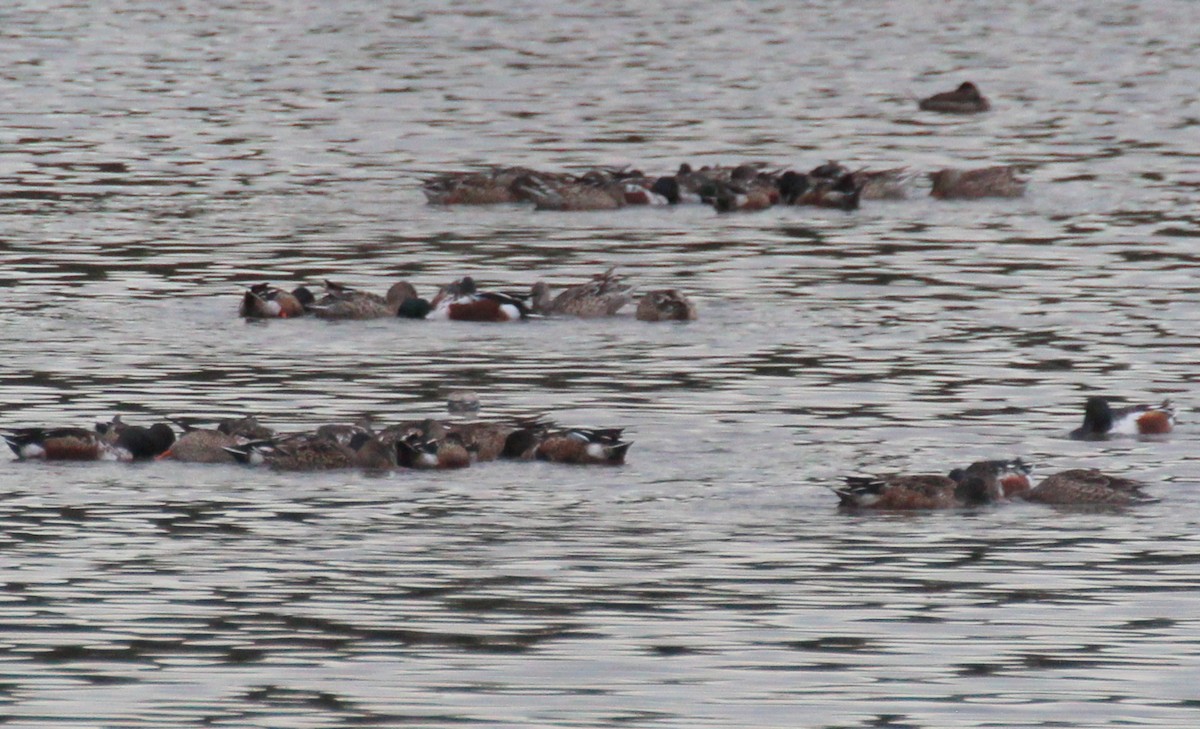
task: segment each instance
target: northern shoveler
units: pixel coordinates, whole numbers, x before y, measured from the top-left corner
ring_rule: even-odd
[[[964,469],[956,469],[946,476],[934,474],[898,475],[872,477],[846,476],[844,487],[832,488],[839,498],[839,506],[858,509],[913,510],[956,508],[986,504],[1001,498],[1003,493],[1001,478],[1011,473],[1029,472],[1019,459],[1015,461],[982,461],[974,463]]]
[[[363,319],[393,317],[400,315],[402,306],[407,302],[420,301],[414,287],[406,281],[400,281],[392,285],[384,296],[358,290],[330,281],[325,281],[326,295],[320,300],[309,307],[317,317],[331,319]]]
[[[592,429],[576,428],[564,430],[553,430],[541,425],[518,428],[507,436],[502,455],[507,458],[526,460],[542,460],[558,463],[584,465],[621,465],[625,463],[626,454],[633,442],[621,440],[623,429]]]
[[[624,203],[633,206],[656,206],[675,205],[680,203],[682,199],[680,187],[674,176],[662,176],[652,180],[648,178],[626,181],[624,185]]]
[[[302,434],[264,441],[253,441],[225,448],[240,463],[251,465],[267,465],[276,470],[287,471],[314,471],[353,468],[386,468],[390,462],[391,453],[384,454],[385,463],[381,466],[377,458],[379,452],[378,448],[366,446],[373,440],[369,434],[359,433],[346,443],[319,434]]]
[[[234,463],[237,459],[226,449],[240,445],[245,440],[216,429],[200,428],[189,428],[166,450],[157,456],[157,460],[174,460],[195,463]]]
[[[432,309],[426,318],[484,322],[502,322],[519,321],[528,317],[529,311],[525,303],[515,297],[495,292],[479,292],[473,279],[467,276],[443,288],[430,303]]]
[[[429,203],[436,205],[483,205],[521,202],[528,199],[519,189],[524,180],[552,176],[525,167],[498,167],[483,171],[445,173],[427,179],[422,182],[423,191]]]
[[[120,428],[102,432],[80,428],[17,428],[2,436],[18,459],[73,460],[97,460],[130,461],[153,458],[163,452],[175,442],[174,430],[167,423],[157,423],[149,427],[120,424]]]
[[[1028,491],[1031,487],[1029,476],[1032,472],[1032,468],[1020,458],[1008,460],[992,460],[976,462],[964,469],[954,469],[948,476],[960,484],[971,478],[979,478],[988,490],[988,501],[995,501],[1015,497]]]
[[[594,318],[614,315],[630,301],[632,286],[624,283],[613,267],[602,273],[594,276],[591,281],[567,287],[552,299],[548,284],[539,280],[532,288],[531,312],[548,315],[560,314],[585,318]]]
[[[967,81],[962,83],[953,91],[938,93],[919,101],[919,106],[921,110],[945,113],[964,114],[979,113],[989,110],[990,106],[989,102],[972,82]]]
[[[307,307],[314,303],[315,298],[309,290],[302,286],[289,292],[266,283],[252,285],[245,293],[239,309],[239,315],[246,318],[292,318],[302,316],[307,313]]]
[[[535,208],[540,210],[583,211],[612,210],[626,205],[626,183],[622,176],[603,170],[591,170],[583,175],[571,178],[524,177],[516,183],[520,194],[535,203]]]
[[[223,433],[246,440],[267,440],[276,436],[273,430],[260,424],[255,415],[248,415],[238,418],[227,418],[220,421],[217,426],[217,430]]]
[[[639,302],[636,312],[636,318],[643,321],[654,322],[675,320],[680,321],[695,320],[698,316],[696,307],[686,296],[674,289],[652,291],[645,293]]]
[[[1175,421],[1175,410],[1169,399],[1156,406],[1143,404],[1114,409],[1106,398],[1098,396],[1088,397],[1085,406],[1084,420],[1081,426],[1070,433],[1071,439],[1084,440],[1101,440],[1113,435],[1156,435],[1172,432]]]
[[[395,445],[398,464],[403,467],[419,469],[454,469],[468,467],[472,460],[471,455],[458,433],[447,433],[439,439],[433,438],[422,438],[417,433],[396,441]]]
[[[986,197],[1020,197],[1024,195],[1026,183],[1016,177],[1015,168],[1008,166],[994,166],[990,167],[966,170],[948,168],[929,173],[932,184],[931,196],[940,199],[976,199]]]
[[[1143,492],[1144,483],[1136,480],[1106,474],[1096,469],[1071,469],[1048,476],[1035,487],[1022,495],[1025,500],[1041,503],[1065,505],[1084,504],[1120,506],[1151,502],[1158,500]]]
[[[838,209],[849,211],[858,208],[864,184],[854,174],[834,163],[820,166],[806,175],[790,169],[778,177],[776,182],[783,205],[805,205]]]

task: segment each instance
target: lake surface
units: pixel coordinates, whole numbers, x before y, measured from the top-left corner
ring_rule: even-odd
[[[456,472],[281,474],[226,466],[0,463],[0,720],[15,726],[933,727],[1194,725],[1200,718],[1200,464],[1193,416],[1200,344],[1199,90],[1195,82],[1200,8],[1189,2],[881,3],[515,3],[27,2],[0,10],[0,281],[0,426],[253,414],[284,431],[373,414],[385,421],[442,414],[450,390],[476,390],[487,418],[543,412],[568,425],[624,426],[634,442],[627,466],[610,470],[499,462]],[[656,173],[691,164],[759,160],[806,169],[833,158],[855,167],[1020,165],[1031,184],[1023,200],[869,202],[853,213],[799,207],[723,216],[703,207],[552,214],[517,205],[469,209],[426,206],[420,177],[494,162],[557,169],[628,163]],[[577,282],[613,264],[642,287],[686,290],[701,308],[696,323],[545,320],[510,326],[415,321],[245,323],[235,313],[247,284],[340,281],[381,292],[402,276],[426,293],[465,273],[496,289]],[[845,515],[827,487],[852,472],[944,471],[979,458],[1020,456],[1042,473],[1089,465],[1147,480],[1160,502],[1128,511],[1084,512],[1015,504],[951,513]],[[1140,401],[1174,400],[1182,409],[1178,431],[1160,440],[1067,441],[1089,393]],[[950,118],[916,111],[915,99],[969,79],[993,100],[988,115]]]

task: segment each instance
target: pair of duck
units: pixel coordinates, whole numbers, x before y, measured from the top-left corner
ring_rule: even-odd
[[[33,427],[12,429],[1,435],[18,459],[77,460],[92,460],[130,462],[156,458],[173,445],[176,439],[174,431],[168,423],[156,423],[148,427],[124,424],[118,416],[108,423],[98,423],[91,429],[74,427],[58,428]]]
[[[293,318],[311,314],[320,318],[335,319],[364,319],[390,317],[423,318],[431,311],[431,304],[418,296],[413,285],[403,280],[392,285],[384,296],[351,288],[326,279],[324,296],[319,301],[307,287],[301,286],[289,291],[264,283],[256,284],[244,293],[238,315],[248,318]]]
[[[319,301],[303,286],[290,292],[265,283],[257,284],[244,294],[239,314],[248,318],[289,318],[311,313],[318,317],[334,319],[363,319],[387,317],[422,318],[437,320],[496,322],[520,321],[530,317],[563,315],[584,318],[612,316],[631,301],[633,289],[611,268],[586,282],[566,287],[553,297],[548,284],[540,280],[532,286],[528,296],[480,290],[472,277],[465,277],[443,287],[430,302],[419,298],[410,283],[399,281],[382,297],[326,281],[326,295]],[[697,307],[684,295],[674,288],[646,292],[637,305],[636,318],[645,321],[684,321],[697,319]]]
[[[843,507],[898,510],[966,507],[1012,499],[1054,504],[1090,504],[1129,505],[1155,500],[1143,492],[1144,484],[1135,480],[1106,474],[1094,469],[1072,469],[1049,476],[1033,488],[1029,480],[1031,468],[1018,458],[1011,461],[997,460],[976,462],[964,469],[956,469],[945,476],[929,474],[876,477],[847,477],[844,487],[834,489]],[[1168,399],[1156,405],[1140,404],[1115,409],[1106,397],[1094,396],[1086,400],[1083,424],[1070,432],[1070,438],[1080,440],[1101,440],[1119,436],[1156,436],[1172,432],[1175,424],[1175,409]]]
[[[846,509],[924,510],[971,507],[1012,500],[1061,505],[1128,506],[1157,500],[1143,492],[1145,484],[1135,480],[1103,473],[1095,469],[1070,469],[1049,476],[1033,487],[1029,479],[1032,468],[1020,459],[979,461],[945,475],[927,474],[866,477],[848,476],[843,487],[832,488],[839,499],[839,506]]]

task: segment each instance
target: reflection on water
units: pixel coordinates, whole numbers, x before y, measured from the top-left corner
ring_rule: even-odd
[[[6,13],[4,142],[0,152],[2,425],[73,424],[109,417],[215,417],[252,411],[285,430],[374,413],[384,421],[443,413],[447,391],[479,391],[486,416],[547,412],[566,423],[625,426],[634,443],[627,466],[613,471],[497,462],[454,473],[284,475],[222,466],[0,463],[4,715],[23,726],[289,725],[724,726],[1187,725],[1196,708],[1195,465],[1191,424],[1162,441],[1068,442],[1087,393],[1190,402],[1196,349],[1195,40],[1176,31],[1194,19],[1190,3],[1048,4],[992,10],[966,2],[919,10],[893,4],[554,6],[536,0],[504,7],[246,4],[24,4]],[[755,158],[804,169],[834,157],[852,166],[1021,166],[1032,180],[1024,200],[873,202],[853,213],[796,207],[722,217],[703,207],[557,215],[517,205],[465,210],[425,206],[419,175],[492,161],[550,168],[635,163],[648,170]],[[464,273],[498,289],[577,282],[613,264],[644,289],[677,287],[695,296],[701,319],[684,325],[546,319],[508,327],[434,322],[241,321],[234,314],[246,284],[336,281],[380,291],[404,275],[424,293]],[[826,487],[847,471],[942,470],[980,458],[1022,455],[1042,472],[1088,464],[1147,479],[1162,502],[1128,512],[1079,512],[1016,504],[959,514],[842,515]],[[960,119],[916,112],[914,99],[968,78],[993,100],[992,113]]]

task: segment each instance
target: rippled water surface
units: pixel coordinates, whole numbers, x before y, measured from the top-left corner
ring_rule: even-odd
[[[210,417],[252,412],[283,430],[374,414],[385,420],[441,414],[449,390],[475,389],[488,417],[544,412],[564,423],[624,426],[634,443],[627,466],[610,470],[499,462],[447,473],[292,475],[222,466],[0,463],[0,721],[23,726],[831,726],[1194,725],[1200,712],[1200,566],[1197,432],[1187,407],[1196,397],[1199,297],[1197,7],[1189,2],[882,3],[514,3],[26,2],[0,10],[0,281],[0,425],[77,424],[105,418]],[[855,167],[1019,165],[1031,182],[1023,200],[870,202],[854,213],[793,207],[723,217],[704,207],[585,213],[427,207],[419,190],[422,174],[495,162],[557,169],[629,163],[650,171],[754,159],[806,169],[833,157]],[[544,319],[510,327],[434,322],[240,321],[235,308],[246,284],[336,280],[380,291],[401,275],[426,292],[464,273],[500,289],[576,282],[613,264],[644,288],[678,287],[694,296],[702,318],[686,325]],[[1146,479],[1160,502],[1126,512],[1061,511],[1017,503],[958,514],[845,515],[827,488],[849,471],[942,470],[979,458],[1021,455],[1043,472],[1090,465]],[[1091,393],[1178,402],[1185,422],[1166,439],[1078,443],[1064,439]],[[960,119],[917,112],[914,99],[970,79],[993,99],[992,113]]]

